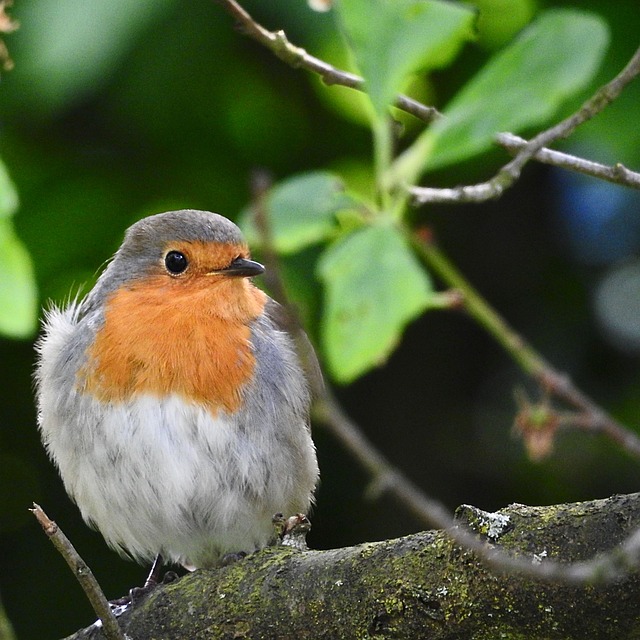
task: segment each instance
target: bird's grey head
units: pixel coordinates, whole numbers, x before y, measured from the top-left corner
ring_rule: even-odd
[[[244,241],[241,231],[233,222],[216,213],[188,209],[157,214],[145,218],[135,223],[127,230],[122,244],[101,276],[92,293],[89,297],[102,299],[110,293],[131,281],[161,271],[167,248],[173,243],[208,242],[244,246]]]
[[[172,242],[211,242],[243,245],[244,241],[240,230],[233,222],[216,213],[196,210],[179,210],[149,216],[133,224],[126,232],[122,245],[114,257],[113,262],[126,262],[127,269],[135,271],[139,275],[145,273],[151,265],[157,265],[162,258],[167,246]]]

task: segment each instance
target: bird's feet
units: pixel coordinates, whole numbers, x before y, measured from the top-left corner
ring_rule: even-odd
[[[274,544],[292,547],[301,551],[307,550],[306,536],[311,528],[311,522],[305,514],[296,514],[286,518],[280,513],[274,515],[272,520],[275,534]]]
[[[120,598],[109,601],[113,613],[117,617],[122,613],[130,606],[136,607],[158,584],[167,584],[176,580],[179,576],[173,571],[167,571],[160,580],[160,576],[163,564],[163,559],[161,555],[157,555],[150,571],[142,587],[134,587],[130,589],[129,594]]]

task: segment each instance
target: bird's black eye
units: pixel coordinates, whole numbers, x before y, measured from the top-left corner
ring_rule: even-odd
[[[172,275],[178,275],[182,273],[187,269],[188,261],[185,255],[181,252],[173,250],[167,253],[164,260],[167,271]]]

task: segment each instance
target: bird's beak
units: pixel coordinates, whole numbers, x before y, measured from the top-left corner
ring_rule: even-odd
[[[255,261],[239,257],[234,259],[229,266],[222,269],[219,269],[208,272],[207,275],[218,275],[238,277],[252,277],[264,273],[265,269],[263,265]]]

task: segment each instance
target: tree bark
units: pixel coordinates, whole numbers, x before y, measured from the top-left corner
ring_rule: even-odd
[[[370,638],[423,638],[432,640],[520,638],[552,640],[640,638],[640,575],[636,572],[612,584],[579,586],[545,582],[516,575],[501,574],[486,567],[474,554],[453,542],[443,531],[428,531],[393,540],[328,551],[299,551],[283,546],[267,548],[233,565],[209,571],[199,570],[170,584],[158,586],[145,600],[119,618],[123,631],[133,640],[151,639],[158,640],[263,638],[267,639]],[[466,505],[458,509],[456,517],[491,543],[536,562],[545,557],[566,563],[586,560],[615,546],[640,525],[640,493],[603,500],[543,507],[512,505],[492,515]],[[102,630],[94,625],[73,635],[69,639],[103,639]]]

